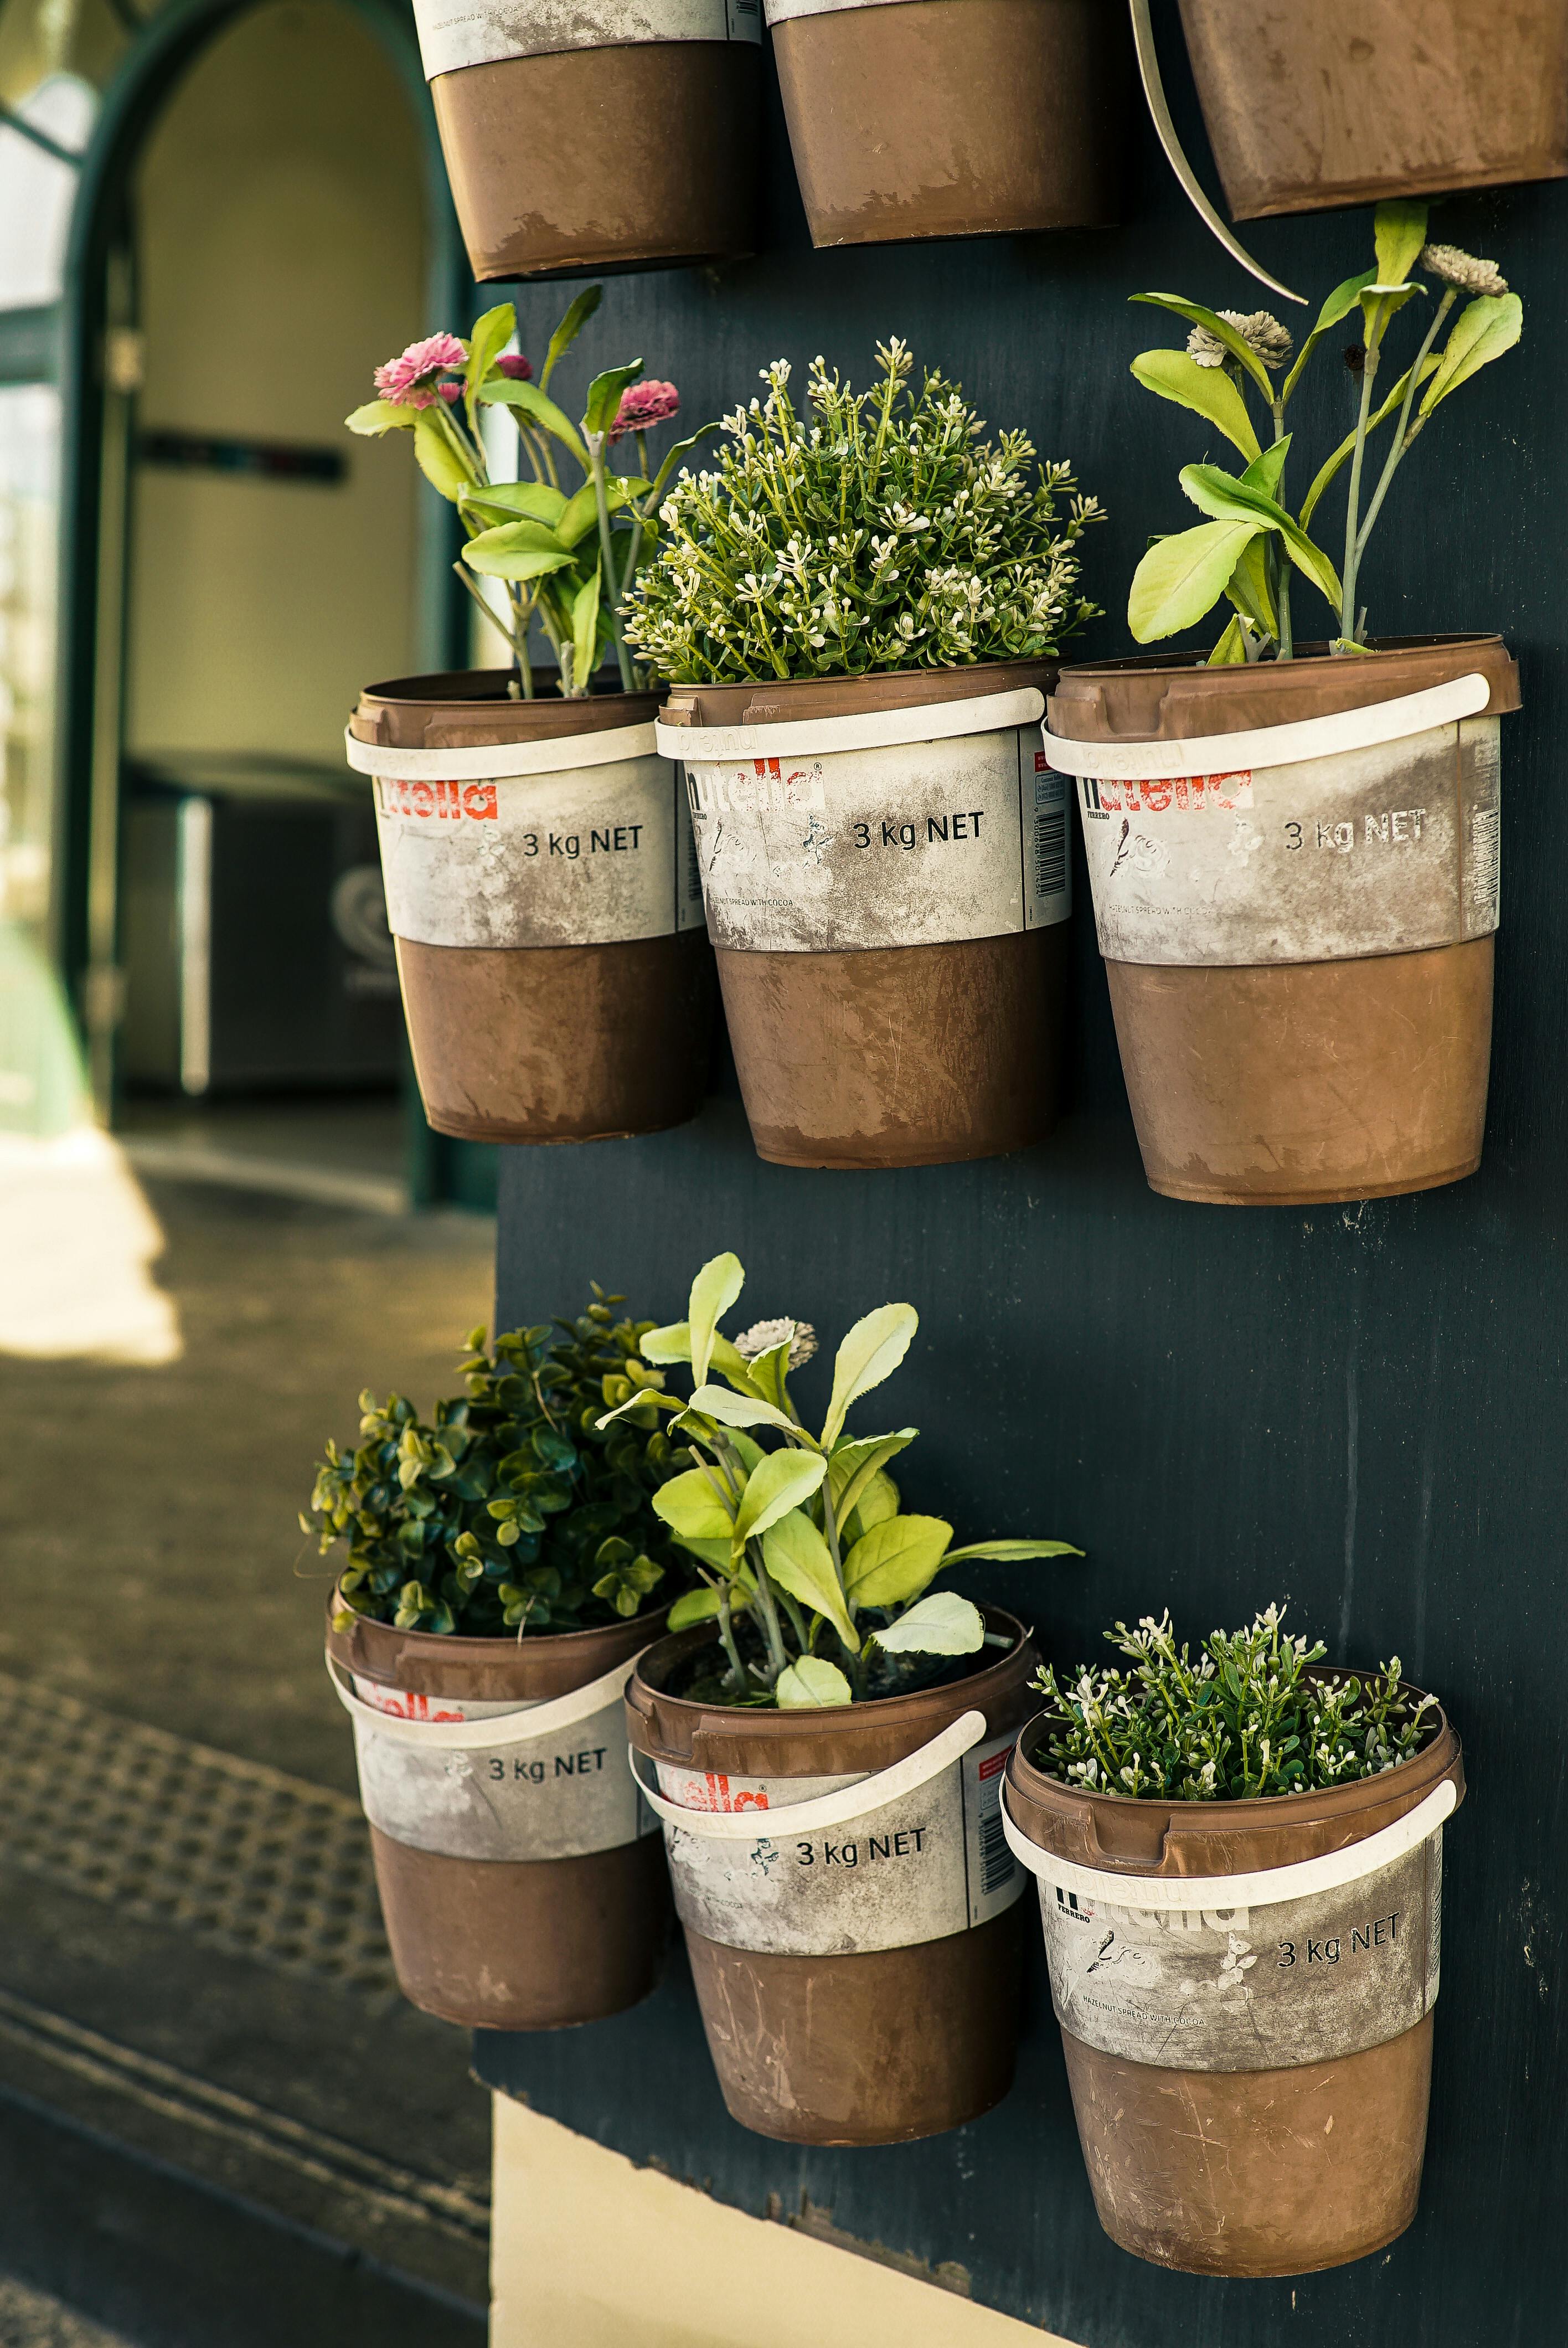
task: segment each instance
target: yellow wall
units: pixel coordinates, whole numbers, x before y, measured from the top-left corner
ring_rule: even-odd
[[[656,2170],[641,2168],[504,2096],[495,2096],[495,2196],[493,2223],[491,2348],[1070,2348],[1059,2337],[984,2308],[945,2289],[777,2223],[729,2208]]]
[[[325,0],[285,0],[248,15],[206,53],[172,100],[148,145],[137,196],[140,316],[146,340],[140,425],[343,448],[350,469],[343,486],[285,483],[141,468],[134,496],[128,728],[133,752],[264,750],[341,764],[341,733],[357,687],[413,664],[415,480],[407,444],[354,440],[341,419],[371,394],[370,370],[425,330],[425,188],[415,120],[395,71],[364,25]]]

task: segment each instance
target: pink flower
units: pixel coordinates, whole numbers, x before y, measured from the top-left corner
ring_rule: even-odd
[[[464,369],[467,357],[461,343],[450,334],[440,333],[408,346],[400,356],[375,369],[374,377],[374,388],[388,403],[422,408],[429,407],[436,396],[436,378],[444,372]]]
[[[641,431],[674,417],[679,412],[679,393],[674,384],[651,378],[628,387],[622,394],[616,419],[609,436],[612,444],[630,431]]]
[[[464,386],[457,379],[446,379],[437,382],[434,387],[440,396],[451,406],[456,405],[462,397]]]
[[[526,356],[519,354],[503,354],[496,362],[497,370],[507,378],[513,380],[527,381],[532,379],[533,370],[530,363]]]

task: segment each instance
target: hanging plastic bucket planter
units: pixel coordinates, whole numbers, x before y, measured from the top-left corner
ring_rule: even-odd
[[[1077,778],[1098,930],[1134,1122],[1151,1188],[1174,1198],[1232,1204],[1306,1204],[1410,1192],[1460,1179],[1480,1165],[1490,1059],[1494,933],[1499,923],[1500,714],[1519,707],[1518,673],[1499,636],[1395,640],[1369,657],[1307,658],[1236,667],[1191,665],[1188,654],[1065,670],[1049,708],[1047,757]]]
[[[1042,759],[1035,717],[1057,673],[1050,664],[1024,662],[775,684],[673,686],[657,729],[661,750],[684,766],[706,907],[740,1082],[758,1153],[773,1162],[812,1167],[878,1168],[951,1161],[1012,1151],[1041,1139],[1054,1121],[1064,1008],[1069,882],[1066,788]]]
[[[420,2008],[466,2026],[529,2031],[587,2023],[623,2010],[651,1993],[663,1967],[669,1893],[655,1822],[640,1798],[626,1761],[622,1694],[634,1657],[663,1626],[657,1613],[590,1630],[513,1640],[404,1632],[362,1617],[327,1637],[328,1673],[354,1724],[359,1774],[388,1940],[403,1993]]]
[[[1424,2153],[1440,1934],[1441,1827],[1464,1793],[1459,1742],[1440,1715],[1422,1753],[1379,1775],[1324,1791],[1244,1801],[1159,1802],[1084,1792],[1035,1766],[1044,1715],[1026,1725],[1007,1772],[1005,1833],[1013,1851],[1037,1878],[1052,1990],[1084,2156],[1102,2226],[1121,2247],[1164,2267],[1222,2276],[1289,2276],[1350,2262],[1391,2242],[1414,2217]]]
[[[349,765],[374,778],[386,899],[414,1061],[429,1124],[459,1138],[515,1143],[580,1140],[659,1130],[695,1116],[706,1084],[712,978],[683,801],[654,745],[655,694],[509,701],[505,670],[408,678],[366,689],[348,729]]]
[[[1504,10],[1486,0],[1181,0],[1181,14],[1204,121],[1232,215],[1238,220],[1563,176],[1568,170],[1568,15],[1557,0],[1516,0]],[[1134,27],[1153,113],[1180,177],[1191,180],[1160,87],[1146,0],[1132,0]]]
[[[627,1722],[647,1799],[665,1823],[670,1868],[711,2052],[731,2115],[764,2136],[810,2144],[866,2145],[908,2141],[958,2126],[992,2107],[1011,2085],[1020,2015],[1021,1940],[1018,1900],[1025,1883],[1000,1838],[999,1784],[1038,1657],[1015,1619],[988,1609],[987,1626],[1013,1642],[1003,1659],[939,1688],[824,1711],[735,1710],[669,1694],[712,1636],[705,1629],[665,1639],[642,1658],[627,1694]]]
[[[1131,80],[1125,26],[1117,10],[1096,0],[765,0],[795,167],[815,245],[822,247],[1095,225],[1119,220]]]
[[[753,250],[760,100],[761,0],[488,0],[477,6],[415,0],[415,15],[454,200],[476,280],[484,282],[738,257]]]

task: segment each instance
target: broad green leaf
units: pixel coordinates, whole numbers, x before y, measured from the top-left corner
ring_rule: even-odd
[[[518,543],[518,531],[540,532],[542,524],[506,524],[480,533],[464,546],[461,556],[467,566],[482,575],[518,581],[548,576],[573,564],[573,556],[564,549],[550,550],[537,539]]]
[[[465,380],[466,396],[471,402],[481,384],[516,331],[517,321],[514,305],[507,302],[483,314],[475,324],[469,342]]]
[[[948,1591],[927,1595],[875,1637],[875,1643],[888,1653],[960,1654],[978,1651],[984,1643],[983,1615],[972,1602]]]
[[[822,1455],[784,1448],[766,1455],[748,1478],[733,1529],[733,1549],[737,1558],[746,1540],[759,1536],[811,1496],[822,1482],[827,1464]]]
[[[855,1543],[843,1562],[844,1585],[851,1604],[856,1608],[897,1605],[920,1594],[942,1566],[953,1531],[947,1521],[919,1515],[897,1515],[876,1526]]]
[[[1304,529],[1326,490],[1354,452],[1356,434],[1352,432],[1346,437],[1317,473],[1301,507],[1300,520]],[[1368,418],[1368,436],[1402,406],[1409,378],[1409,370],[1399,377],[1377,410]],[[1421,381],[1434,373],[1439,363],[1435,355],[1429,354],[1420,367]]]
[[[1255,520],[1264,528],[1278,533],[1293,562],[1331,602],[1337,605],[1341,594],[1337,574],[1330,559],[1315,544],[1291,515],[1272,498],[1209,465],[1184,467],[1179,478],[1184,491],[1202,511],[1219,521]]]
[[[888,1461],[916,1439],[919,1431],[911,1427],[876,1437],[838,1442],[830,1458],[830,1490],[835,1516],[842,1524],[854,1511],[865,1488]]]
[[[683,1593],[674,1602],[668,1616],[668,1630],[673,1633],[716,1617],[720,1605],[720,1593],[714,1589],[705,1585]]]
[[[692,1361],[690,1323],[682,1323],[649,1332],[640,1343],[644,1359],[656,1365]],[[746,1361],[730,1341],[720,1335],[714,1336],[709,1367],[721,1373],[739,1392],[759,1395]]]
[[[589,462],[587,451],[575,427],[560,408],[534,383],[495,376],[481,386],[479,396],[483,403],[506,405],[521,412],[527,418],[566,446],[586,471]]]
[[[561,537],[558,526],[568,502],[564,493],[547,483],[519,482],[487,485],[475,489],[464,502],[469,510],[495,510],[499,520],[508,516],[527,517],[544,524]]]
[[[734,1521],[724,1499],[710,1477],[699,1468],[683,1472],[661,1487],[652,1497],[653,1511],[684,1539],[730,1542]]]
[[[1085,1552],[1072,1545],[1061,1541],[1013,1539],[999,1539],[994,1540],[970,1544],[948,1551],[945,1562],[949,1565],[964,1560],[985,1560],[1011,1562],[1043,1557],[1082,1556]]]
[[[1409,279],[1427,240],[1428,206],[1425,202],[1401,200],[1378,203],[1374,213],[1374,234],[1378,285],[1390,288],[1402,287]]]
[[[891,1303],[870,1313],[850,1329],[838,1348],[830,1406],[822,1437],[823,1447],[831,1449],[839,1437],[847,1413],[856,1401],[891,1375],[904,1358],[918,1325],[918,1316],[911,1305]]]
[[[1216,427],[1250,462],[1259,455],[1259,442],[1245,408],[1244,397],[1224,368],[1202,366],[1185,352],[1159,349],[1144,353],[1131,363],[1131,372],[1143,386],[1161,396],[1194,411]]]
[[[469,545],[497,553],[537,552],[564,554],[569,551],[556,532],[543,520],[529,517],[523,517],[504,523],[476,537]]]
[[[428,481],[445,497],[456,504],[463,491],[475,486],[470,474],[460,459],[440,422],[432,411],[417,411],[415,421],[415,450],[416,460]]]
[[[855,1507],[843,1517],[840,1527],[840,1546],[851,1545],[876,1526],[898,1514],[901,1498],[893,1478],[878,1470],[865,1486]]]
[[[582,423],[583,433],[607,434],[615,422],[624,389],[642,372],[643,361],[640,359],[629,365],[603,371],[594,378],[589,388]]]
[[[1421,399],[1419,413],[1424,418],[1445,398],[1484,366],[1516,345],[1522,335],[1522,304],[1519,295],[1511,293],[1501,296],[1481,296],[1468,304],[1451,328],[1436,371]]]
[[[1276,500],[1292,436],[1286,434],[1263,450],[1248,467],[1242,479],[1244,486],[1256,489]]]
[[[1375,281],[1378,273],[1375,269],[1369,269],[1344,282],[1326,299],[1315,326],[1304,343],[1285,379],[1281,395],[1282,402],[1289,398],[1311,354],[1320,338],[1358,307],[1363,290]]]
[[[1163,293],[1149,293],[1131,296],[1132,301],[1156,306],[1202,326],[1220,341],[1258,385],[1266,398],[1272,404],[1274,394],[1268,372],[1236,329],[1207,307]]]
[[[592,577],[577,591],[572,607],[573,675],[579,690],[585,690],[597,664],[600,635],[600,567],[596,565]]]
[[[837,1667],[820,1658],[805,1656],[782,1672],[774,1690],[779,1709],[804,1709],[851,1704],[854,1698],[848,1681]]]
[[[772,1581],[830,1623],[850,1652],[859,1652],[860,1641],[846,1608],[827,1544],[813,1521],[797,1508],[774,1524],[764,1538],[764,1563]]]
[[[812,1440],[783,1412],[768,1402],[708,1384],[693,1391],[689,1406],[731,1427],[743,1428],[764,1425],[803,1438],[808,1445]]]
[[[1278,636],[1278,623],[1266,555],[1266,536],[1262,535],[1251,541],[1242,552],[1225,591],[1237,611],[1252,622],[1261,634],[1273,640]]]
[[[1163,539],[1149,550],[1137,567],[1129,596],[1128,622],[1135,641],[1146,643],[1175,634],[1197,623],[1222,596],[1244,549],[1264,526],[1259,522],[1216,521]]]
[[[719,1540],[677,1535],[676,1539],[680,1545],[711,1569],[724,1576],[731,1583],[732,1589],[740,1589],[746,1581],[746,1578],[735,1574],[730,1542],[727,1538]],[[738,1607],[743,1601],[736,1597],[732,1602]]]
[[[347,427],[362,437],[378,437],[390,429],[404,428],[412,429],[419,411],[405,406],[378,398],[355,409],[344,420]]]
[[[600,1431],[624,1416],[630,1416],[645,1405],[650,1404],[671,1412],[680,1412],[683,1406],[677,1398],[664,1395],[655,1388],[643,1388],[594,1421],[596,1428]]]
[[[547,386],[557,364],[589,318],[597,310],[602,299],[602,288],[596,283],[582,289],[573,300],[552,335],[539,379],[541,387]]]
[[[1245,665],[1247,659],[1246,644],[1240,615],[1234,613],[1208,657],[1207,665]]]
[[[592,479],[581,486],[564,508],[558,527],[558,533],[565,544],[575,545],[598,527],[598,503]],[[605,482],[608,511],[612,515],[625,508],[631,500],[628,481],[618,475],[608,474]]]
[[[675,444],[666,454],[651,484],[651,504],[656,508],[660,502],[678,463],[694,448],[702,439],[717,427],[711,424],[703,427],[697,432]]]
[[[737,1258],[730,1251],[712,1258],[696,1274],[690,1292],[688,1318],[690,1354],[695,1385],[700,1387],[706,1383],[709,1365],[713,1353],[717,1323],[737,1301],[744,1282],[744,1272]]]

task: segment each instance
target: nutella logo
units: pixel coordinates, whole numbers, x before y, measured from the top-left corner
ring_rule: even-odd
[[[1081,783],[1086,814],[1140,813],[1158,814],[1172,811],[1232,810],[1253,806],[1252,772],[1246,771],[1156,779],[1086,778]]]
[[[689,799],[693,817],[699,820],[712,814],[824,809],[825,803],[821,763],[787,770],[778,757],[752,760],[747,766],[729,767],[689,767],[687,772]]]
[[[383,778],[378,783],[383,814],[444,820],[498,820],[497,785],[494,781],[411,781]]]
[[[727,1774],[707,1772],[683,1779],[679,1793],[674,1797],[682,1807],[695,1810],[731,1813],[750,1810],[766,1810],[770,1807],[767,1793],[759,1791],[732,1791]]]
[[[390,1716],[415,1721],[461,1723],[465,1716],[461,1711],[442,1707],[423,1694],[395,1690],[354,1674],[354,1688],[361,1700],[375,1710]]]

